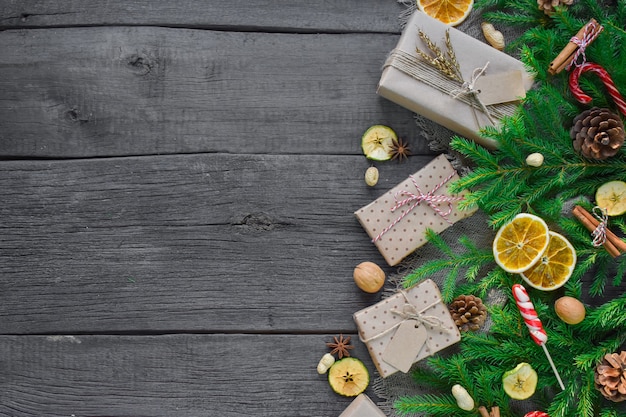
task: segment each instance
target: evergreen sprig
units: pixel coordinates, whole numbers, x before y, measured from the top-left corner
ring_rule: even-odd
[[[578,261],[572,277],[559,293],[581,298],[584,288],[592,295],[602,295],[607,285],[621,285],[626,271],[626,255],[613,259],[604,249],[593,247],[589,232],[567,212],[566,206],[573,201],[591,210],[595,191],[603,182],[626,179],[626,152],[624,148],[614,157],[600,162],[583,158],[573,149],[569,131],[574,117],[587,107],[575,101],[568,88],[567,72],[552,76],[547,71],[550,62],[577,31],[593,17],[605,27],[604,31],[586,51],[587,60],[601,65],[610,73],[616,85],[626,92],[626,0],[577,0],[569,7],[559,7],[549,16],[538,9],[536,0],[475,0],[475,7],[484,10],[483,19],[496,23],[521,26],[526,32],[508,45],[508,51],[514,50],[536,75],[536,85],[528,94],[515,115],[504,119],[500,126],[483,129],[482,134],[499,142],[499,149],[490,151],[475,143],[459,137],[452,138],[451,147],[473,164],[473,170],[452,185],[451,192],[466,191],[465,206],[476,205],[487,214],[491,225],[497,229],[521,212],[533,213],[545,219],[551,228],[566,235],[576,249]],[[442,257],[423,264],[405,277],[404,284],[410,286],[432,275],[443,274],[442,294],[446,303],[462,293],[476,294],[482,297],[498,291],[508,297],[505,305],[489,305],[490,325],[486,332],[463,333],[457,354],[432,356],[413,374],[416,383],[430,389],[429,394],[401,397],[394,406],[401,414],[424,413],[430,416],[466,417],[477,413],[459,410],[450,394],[451,385],[458,383],[467,388],[478,405],[499,406],[504,417],[521,417],[502,388],[502,374],[522,361],[530,363],[539,374],[538,389],[532,400],[553,417],[614,417],[626,415],[624,409],[604,400],[594,385],[595,367],[604,355],[624,348],[626,341],[626,293],[598,306],[588,306],[586,320],[575,326],[566,324],[555,314],[553,294],[530,289],[530,296],[546,330],[553,360],[565,384],[565,391],[558,390],[555,377],[544,353],[531,339],[510,292],[511,285],[519,280],[519,276],[507,273],[495,265],[490,248],[480,248],[463,236],[461,240],[461,252],[456,254],[441,237],[429,230],[426,238],[442,252]],[[603,84],[595,76],[581,77],[580,86],[594,99],[591,105],[616,109]],[[525,163],[526,155],[539,151],[546,159],[541,167],[532,167]],[[626,217],[611,218],[610,228],[626,235]]]
[[[445,279],[445,285],[442,286],[442,300],[446,303],[450,303],[453,299],[459,295],[456,287],[461,271],[464,270],[463,278],[470,283],[474,282],[479,275],[480,270],[487,265],[494,263],[492,251],[487,249],[480,249],[466,237],[460,237],[459,242],[467,251],[461,254],[455,254],[444,240],[431,229],[427,229],[426,233],[426,237],[429,242],[433,244],[444,254],[446,258],[437,259],[429,261],[414,270],[403,278],[404,286],[408,288],[437,273],[448,270]]]

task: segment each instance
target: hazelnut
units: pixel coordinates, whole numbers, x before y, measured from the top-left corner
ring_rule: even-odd
[[[383,287],[385,280],[385,273],[378,265],[372,262],[362,262],[354,269],[353,276],[356,285],[362,290],[368,293],[376,293]]]
[[[558,317],[566,323],[574,325],[582,322],[585,317],[586,313],[585,308],[582,302],[575,298],[567,296],[564,296],[556,300],[555,305],[555,311]]]

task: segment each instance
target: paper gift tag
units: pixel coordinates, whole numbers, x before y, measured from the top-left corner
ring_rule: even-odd
[[[515,101],[525,97],[526,93],[524,86],[523,79],[521,71],[509,71],[501,73],[483,75],[476,80],[474,84],[474,89],[480,91],[479,96],[482,103],[486,105],[490,105],[510,102]]]
[[[389,364],[404,373],[408,372],[427,340],[428,334],[425,326],[415,320],[406,320],[399,325],[392,338],[383,353],[382,359]]]

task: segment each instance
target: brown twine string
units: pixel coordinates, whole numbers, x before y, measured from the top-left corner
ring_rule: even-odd
[[[445,76],[438,70],[419,58],[399,49],[393,49],[389,55],[383,67],[390,66],[431,87],[460,101],[476,110],[483,112],[490,120],[493,118],[500,119],[506,116],[513,116],[517,108],[516,104],[504,103],[486,106],[479,101],[476,90],[468,91],[469,84],[464,83],[460,83]],[[472,92],[470,94],[455,94],[460,91]]]
[[[360,336],[359,337],[363,343],[368,343],[386,335],[393,331],[402,324],[405,320],[414,320],[422,324],[439,328],[447,332],[448,330],[442,321],[436,317],[432,316],[428,316],[424,314],[425,311],[439,304],[440,300],[436,300],[422,309],[418,311],[414,305],[410,303],[407,293],[403,290],[399,290],[399,293],[403,295],[405,302],[402,310],[393,309],[389,312],[402,318],[403,320],[397,323],[383,331],[371,337],[366,339]]]

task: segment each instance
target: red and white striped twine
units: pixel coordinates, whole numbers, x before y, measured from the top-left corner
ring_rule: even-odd
[[[598,25],[598,29],[596,31],[596,24],[593,22],[589,22],[585,27],[584,35],[581,40],[575,36],[570,39],[570,41],[578,46],[573,58],[567,66],[566,69],[569,70],[573,66],[579,66],[586,63],[586,57],[585,50],[597,37],[604,29],[603,25]],[[578,61],[582,56],[582,59],[579,63]]]
[[[394,197],[396,203],[391,208],[391,212],[411,203],[414,203],[391,223],[380,232],[371,242],[376,242],[386,233],[397,225],[409,213],[422,202],[426,202],[436,213],[450,224],[453,224],[447,217],[453,209],[451,202],[463,200],[463,197],[454,197],[443,195],[435,195],[434,193],[455,176],[456,172],[452,172],[448,177],[443,180],[427,193],[422,192],[417,182],[413,176],[409,177],[418,194],[405,190],[397,191]],[[444,214],[437,204],[448,202],[448,209]],[[398,200],[399,195],[409,197],[402,200]]]

